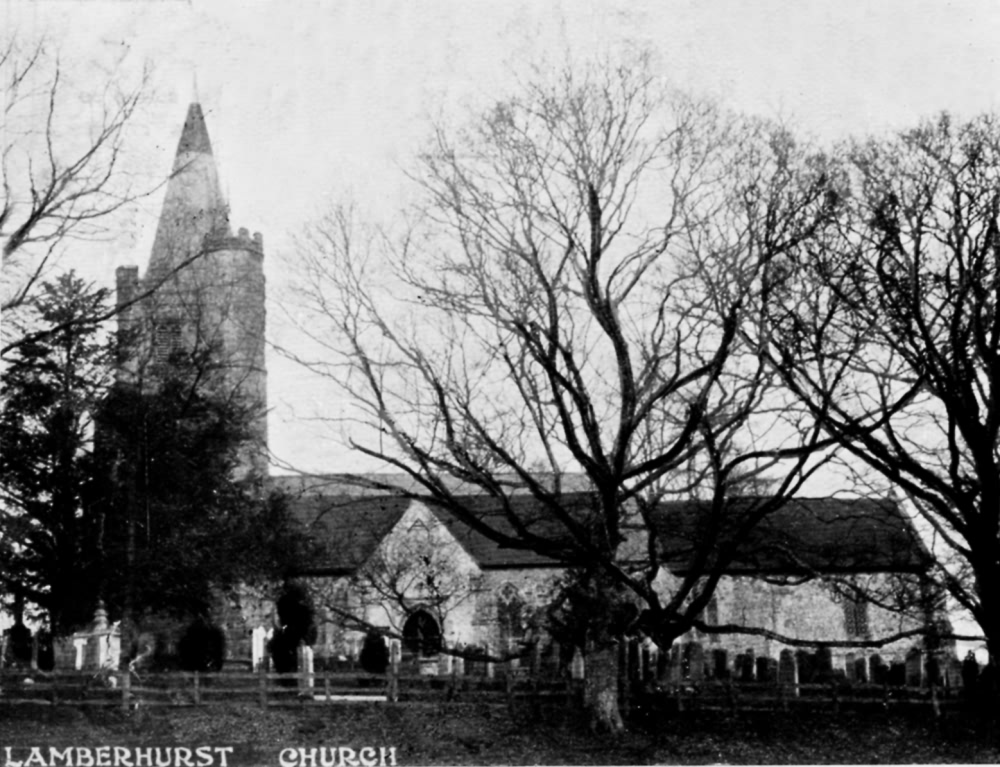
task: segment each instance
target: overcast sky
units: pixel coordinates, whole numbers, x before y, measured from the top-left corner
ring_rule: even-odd
[[[784,119],[820,141],[908,126],[943,109],[967,116],[998,107],[1000,10],[994,1],[957,2],[905,0],[862,2],[699,0],[690,1],[425,2],[250,2],[146,0],[26,2],[4,1],[0,27],[30,39],[44,34],[79,79],[124,51],[128,69],[152,64],[153,99],[132,142],[138,167],[152,179],[168,173],[187,103],[197,98],[203,105],[235,226],[264,232],[269,284],[279,285],[289,249],[288,235],[321,209],[325,200],[356,199],[364,208],[392,204],[406,184],[400,171],[427,134],[429,117],[482,103],[511,86],[511,70],[543,53],[569,50],[582,59],[591,51],[640,44],[655,48],[660,69],[677,85],[717,97],[736,110]],[[304,416],[337,406],[327,394],[298,386],[300,373],[272,355],[270,362],[271,447],[283,461],[311,471],[343,471],[354,467],[335,446],[320,451]],[[123,235],[80,264],[92,278],[111,278],[118,263],[146,264],[159,204],[155,196],[123,226]]]

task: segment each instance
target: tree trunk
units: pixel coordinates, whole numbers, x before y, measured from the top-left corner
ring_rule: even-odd
[[[585,702],[591,730],[598,732],[622,733],[625,729],[619,706],[618,677],[618,655],[617,648],[614,644],[593,650],[586,655],[585,676]]]

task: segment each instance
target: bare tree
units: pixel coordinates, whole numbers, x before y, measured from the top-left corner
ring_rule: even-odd
[[[936,562],[936,581],[980,623],[994,664],[1000,656],[1000,315],[997,310],[1000,281],[1000,124],[990,115],[959,124],[946,115],[889,139],[857,143],[843,150],[842,169],[831,190],[846,202],[839,227],[799,249],[769,273],[773,295],[766,323],[747,331],[792,394],[819,419],[827,433],[843,445],[857,463],[906,495],[918,515]]]
[[[716,107],[661,89],[641,58],[532,81],[457,132],[438,128],[412,176],[427,198],[416,225],[398,246],[355,224],[350,210],[338,209],[316,224],[302,244],[302,280],[296,291],[301,324],[319,351],[297,359],[343,388],[356,405],[345,418],[354,449],[414,478],[419,488],[409,495],[441,506],[501,546],[531,550],[577,572],[600,604],[592,603],[585,639],[589,703],[596,725],[619,731],[615,640],[640,626],[664,646],[689,629],[707,603],[734,547],[706,556],[674,592],[665,595],[656,587],[662,552],[651,519],[663,494],[702,490],[721,519],[735,477],[777,472],[775,497],[746,507],[736,527],[748,529],[816,467],[808,454],[821,443],[819,432],[802,422],[774,425],[789,412],[771,387],[773,375],[741,343],[736,332],[767,263],[828,222],[823,166],[772,125],[726,117]],[[591,500],[571,503],[567,477],[583,474]],[[489,513],[466,502],[474,492],[491,500]],[[357,482],[389,491],[396,489],[358,476]]]
[[[87,125],[80,122],[82,94],[67,82],[66,70],[58,55],[52,54],[43,42],[27,46],[14,35],[0,48],[0,81],[4,90],[3,142],[0,146],[0,167],[3,176],[0,204],[0,235],[3,263],[3,293],[0,309],[5,315],[24,305],[57,259],[72,243],[105,235],[114,214],[149,190],[135,191],[121,161],[128,126],[134,119],[148,84],[145,72],[132,87],[124,87],[116,69],[108,74],[102,92],[90,94],[98,105]],[[2,350],[6,354],[22,339],[9,337]]]

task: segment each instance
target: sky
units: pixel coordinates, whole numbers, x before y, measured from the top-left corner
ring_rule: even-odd
[[[0,0],[0,28],[29,40],[44,36],[78,86],[97,85],[109,61],[125,56],[115,76],[125,82],[144,67],[150,67],[150,98],[129,139],[134,172],[153,186],[168,173],[188,102],[202,102],[234,225],[263,233],[270,298],[269,333],[273,343],[295,345],[294,332],[281,324],[279,307],[294,233],[332,202],[347,200],[387,213],[406,198],[405,168],[428,135],[431,119],[456,116],[514,88],[513,74],[526,62],[565,51],[582,60],[592,52],[644,45],[656,51],[656,67],[675,85],[717,98],[732,109],[784,120],[821,143],[903,128],[945,109],[966,117],[998,108],[1000,9],[994,1],[882,0],[878,2],[682,0],[510,2],[261,1],[91,0]],[[359,469],[333,434],[316,428],[310,417],[338,410],[336,396],[305,381],[302,372],[271,349],[269,353],[270,443],[280,469],[327,472]],[[116,265],[147,263],[160,199],[153,193],[122,222],[118,236],[93,248],[81,248],[65,259],[92,279],[111,282]]]

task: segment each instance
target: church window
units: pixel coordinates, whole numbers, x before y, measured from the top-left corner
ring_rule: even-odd
[[[848,638],[868,638],[869,632],[868,602],[863,599],[849,597],[844,599],[842,603],[844,611],[845,629]]]
[[[525,615],[525,604],[524,599],[517,587],[509,583],[505,583],[501,588],[497,597],[497,613],[498,631],[501,649],[507,651],[514,650],[524,637],[525,631],[524,619]]]
[[[437,620],[426,610],[420,609],[411,614],[403,625],[403,648],[422,657],[437,655],[442,649],[442,632]]]
[[[172,356],[181,349],[181,323],[175,319],[162,319],[157,321],[153,329],[152,349],[154,359],[160,363],[168,363]]]

